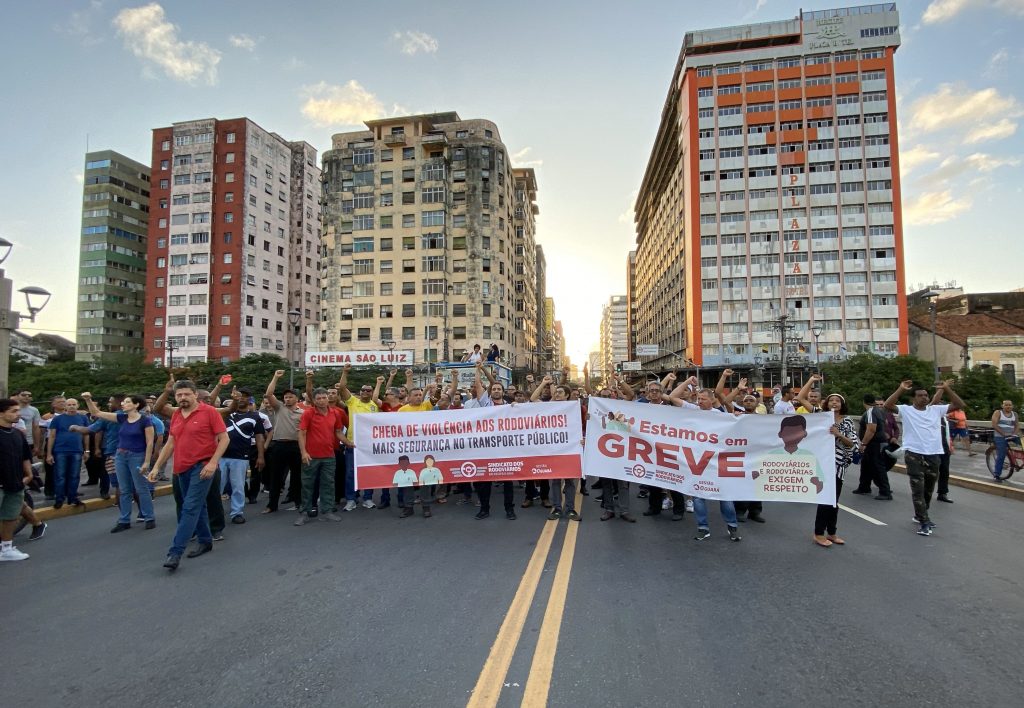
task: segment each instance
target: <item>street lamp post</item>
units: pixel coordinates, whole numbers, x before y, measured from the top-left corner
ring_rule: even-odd
[[[179,347],[176,347],[172,338],[168,337],[167,342],[166,340],[165,348],[168,354],[167,368],[169,372],[173,368],[174,364],[173,359],[173,352]]]
[[[300,331],[300,324],[302,313],[297,309],[293,309],[287,312],[288,320],[292,327],[292,341],[290,342],[289,351],[290,364],[289,371],[289,389],[293,389],[294,385],[294,370],[298,363],[294,357],[296,344],[298,343]]]
[[[816,369],[819,374],[820,372],[820,360],[819,339],[824,330],[820,324],[815,324],[811,329],[812,336],[814,337],[815,347],[815,351]]]
[[[937,355],[937,340],[936,331],[937,325],[936,321],[937,317],[937,300],[940,294],[932,289],[922,295],[929,300],[929,308],[931,332],[933,348],[933,371],[936,384],[940,381],[938,360]]]
[[[18,290],[24,294],[29,315],[23,315],[11,309],[13,302],[13,283],[0,267],[0,396],[5,399],[8,395],[11,334],[16,330],[21,320],[26,319],[34,323],[36,315],[46,306],[52,294],[37,285],[24,287]],[[6,260],[13,248],[13,244],[5,239],[0,238],[0,265]],[[35,298],[44,298],[41,303]]]

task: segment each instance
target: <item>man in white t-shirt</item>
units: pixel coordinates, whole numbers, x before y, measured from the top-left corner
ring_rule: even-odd
[[[796,415],[796,409],[792,401],[794,397],[794,393],[791,387],[786,386],[781,390],[780,399],[775,402],[772,413],[778,415]]]
[[[914,385],[912,381],[904,380],[900,386],[885,402],[885,408],[900,415],[903,432],[902,437],[906,466],[911,488],[916,520],[921,525],[917,532],[921,536],[930,536],[935,526],[930,520],[928,513],[930,501],[939,473],[940,457],[943,453],[941,422],[949,411],[965,408],[964,402],[953,390],[948,380],[937,385],[937,392],[948,393],[952,404],[929,404],[929,392],[923,387]],[[899,405],[898,401],[903,394],[913,391],[912,405]]]

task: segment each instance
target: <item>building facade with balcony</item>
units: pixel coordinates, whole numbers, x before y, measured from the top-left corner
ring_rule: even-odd
[[[152,159],[152,215],[150,220],[146,293],[146,357],[152,361],[178,364],[188,361],[216,360],[229,361],[252,353],[272,353],[295,361],[304,347],[305,325],[316,321],[319,310],[319,277],[321,182],[316,150],[306,142],[289,142],[246,118],[228,120],[206,119],[183,122],[153,130]],[[297,325],[290,323],[288,312],[296,312]]]
[[[457,360],[475,345],[497,344],[506,363],[525,367],[538,350],[536,229],[536,178],[532,169],[513,169],[496,125],[488,120],[462,120],[455,111],[368,121],[366,130],[335,135],[323,162],[325,196],[322,259],[322,299],[318,346],[321,351],[379,350],[384,342],[393,342],[396,349],[413,351],[416,363]]]
[[[882,353],[907,353],[908,341],[893,59],[900,42],[895,4],[876,5],[803,13],[795,19],[686,33],[636,206],[637,244],[631,279],[636,341],[658,344],[663,355],[652,364],[667,368],[675,351],[708,368],[753,364],[755,355],[776,363],[782,352],[778,316],[789,314],[789,353],[796,357],[813,349],[812,328],[818,327],[821,360],[867,349]]]
[[[112,150],[86,153],[84,177],[78,291],[76,360],[93,362],[112,354],[140,355],[144,350],[143,325],[146,275],[147,232],[150,215],[150,168]]]

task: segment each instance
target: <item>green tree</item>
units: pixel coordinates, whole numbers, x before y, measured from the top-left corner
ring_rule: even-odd
[[[859,413],[862,409],[862,401],[865,394],[886,398],[896,389],[901,381],[908,379],[931,389],[934,376],[931,363],[912,356],[901,356],[893,358],[882,357],[871,353],[861,353],[841,362],[832,362],[822,365],[823,385],[823,393],[838,392],[846,398],[851,413]]]
[[[973,420],[988,420],[996,409],[1000,407],[1003,400],[1011,400],[1019,411],[1024,399],[1024,392],[1019,388],[1013,387],[995,367],[987,366],[977,366],[971,369],[963,369],[957,378],[955,389],[967,406],[967,418]]]

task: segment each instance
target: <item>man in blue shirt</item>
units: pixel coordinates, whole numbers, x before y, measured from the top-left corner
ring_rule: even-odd
[[[83,506],[78,496],[83,450],[83,433],[70,431],[71,426],[88,426],[88,420],[85,415],[78,412],[78,403],[76,399],[67,399],[64,414],[53,418],[49,426],[47,444],[47,461],[54,466],[55,485],[55,498],[54,509],[61,509],[66,499],[72,506]]]

